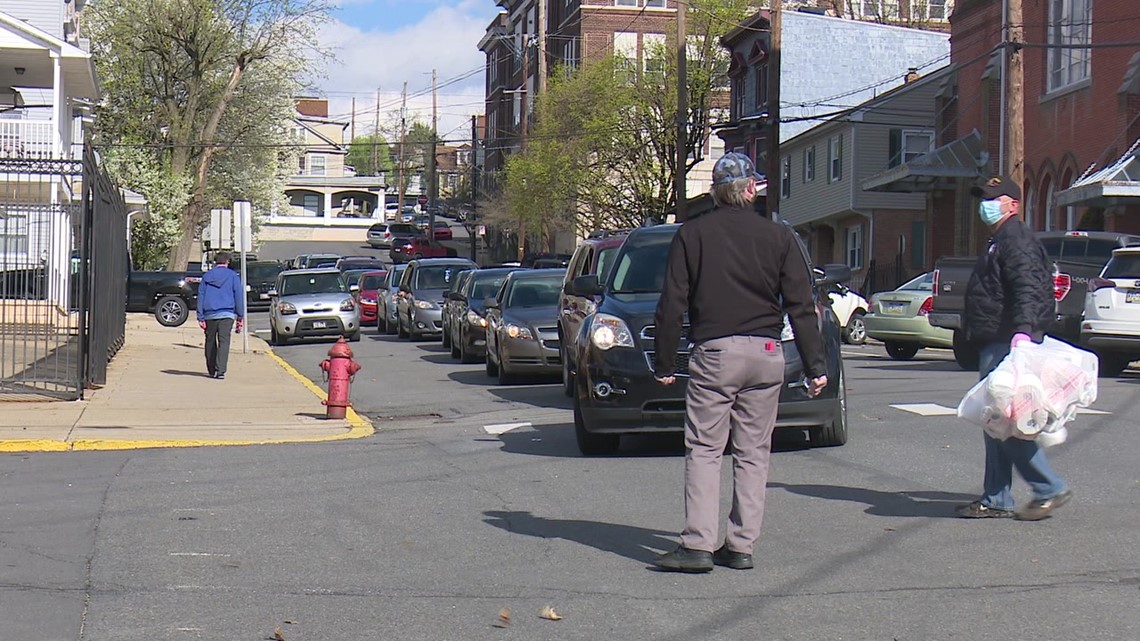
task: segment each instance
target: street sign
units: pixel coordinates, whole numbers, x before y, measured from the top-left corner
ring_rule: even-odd
[[[417,200],[417,203],[422,206],[428,204],[429,200],[427,196],[425,195],[420,195]]]

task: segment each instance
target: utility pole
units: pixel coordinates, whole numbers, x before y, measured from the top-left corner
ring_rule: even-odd
[[[1023,7],[1023,0],[1008,0],[1008,40],[1005,44],[1004,53],[1008,58],[1009,79],[1006,84],[1008,95],[1006,100],[1009,111],[1006,136],[1007,149],[1006,166],[1002,168],[1008,178],[1020,187],[1024,181],[1024,77],[1023,54],[1022,46],[1024,42]],[[1047,217],[1053,212],[1046,212]]]
[[[768,56],[768,119],[767,134],[768,138],[766,172],[767,176],[766,199],[767,214],[774,220],[778,217],[780,192],[782,176],[782,165],[780,155],[780,104],[782,28],[782,0],[770,0],[770,40]]]
[[[374,124],[372,144],[373,173],[377,175],[379,174],[380,161],[378,140],[380,125],[380,104],[381,96],[380,89],[377,87],[376,96],[376,108],[374,116]]]
[[[398,158],[399,158],[398,201],[398,210],[397,221],[401,220],[406,192],[405,171],[406,164],[405,157],[406,123],[406,114],[407,82],[405,81],[403,85],[400,115],[400,136]]]
[[[530,44],[528,40],[523,43],[522,62],[522,84],[521,93],[522,97],[520,110],[521,114],[521,132],[520,153],[525,153],[529,127],[529,88],[528,84],[530,59],[529,54]],[[520,215],[519,223],[517,261],[523,261],[525,254],[526,228],[525,219]]]
[[[432,122],[431,139],[428,162],[428,195],[429,201],[428,212],[429,238],[434,239],[435,208],[438,195],[438,187],[437,162],[436,155],[438,150],[437,143],[437,96],[436,92],[437,72],[433,68],[432,75]]]
[[[478,169],[477,146],[478,142],[477,115],[471,115],[471,154],[470,158],[471,166],[471,209],[467,223],[470,240],[471,261],[477,261],[477,225],[476,216],[478,192]]]
[[[535,85],[535,96],[541,95],[547,74],[548,63],[546,49],[545,36],[547,29],[547,25],[546,2],[539,2],[536,4],[537,22],[536,45],[538,56],[538,66],[537,77]]]
[[[676,151],[674,184],[675,194],[675,222],[683,222],[687,216],[686,151],[688,134],[687,77],[687,39],[686,16],[688,9],[688,3],[677,3],[677,40],[676,45],[677,67]]]
[[[351,100],[350,132],[350,143],[354,141],[356,136],[356,99],[354,95]]]

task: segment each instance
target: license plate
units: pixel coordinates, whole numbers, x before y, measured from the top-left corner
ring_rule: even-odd
[[[1127,291],[1125,297],[1125,303],[1140,303],[1140,290],[1134,289]]]
[[[884,312],[890,314],[904,314],[907,308],[907,303],[892,303],[888,302],[883,304],[884,308]]]
[[[315,329],[323,329],[327,328],[327,321],[313,321],[311,326]]]
[[[261,300],[267,300],[271,297],[266,293],[260,293],[259,296]]]

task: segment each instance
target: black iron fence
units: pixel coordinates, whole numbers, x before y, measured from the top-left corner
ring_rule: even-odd
[[[868,298],[875,293],[893,290],[922,272],[908,269],[904,261],[904,256],[900,253],[894,259],[880,262],[873,259],[869,262],[868,267],[861,280],[853,279],[851,288]]]
[[[84,388],[106,382],[106,363],[122,344],[125,330],[126,209],[117,190],[98,166],[93,152],[87,150],[83,160],[33,158],[0,150],[0,400],[80,399]]]

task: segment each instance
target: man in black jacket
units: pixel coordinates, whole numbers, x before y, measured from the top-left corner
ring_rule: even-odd
[[[814,304],[810,271],[790,230],[757,214],[752,207],[758,176],[749,157],[730,152],[715,163],[711,195],[718,208],[682,224],[671,244],[661,299],[656,310],[655,375],[660,384],[675,384],[676,360],[684,313],[688,312],[690,327],[688,339],[692,344],[686,400],[685,523],[679,548],[657,559],[656,566],[666,571],[703,572],[712,571],[714,563],[736,569],[751,569],[753,547],[759,536],[764,508],[771,442],[784,375],[784,359],[780,340],[784,313],[788,314],[809,381],[809,393],[816,397],[827,384],[826,367]],[[733,464],[733,502],[724,544],[717,548],[721,461],[731,435]]]
[[[985,378],[1017,344],[1026,341],[1040,342],[1055,316],[1051,262],[1036,235],[1018,217],[1021,192],[1016,184],[1004,177],[995,177],[972,190],[973,196],[981,198],[979,213],[982,221],[991,228],[992,234],[987,250],[979,257],[965,294],[964,327],[968,340],[981,345],[979,367],[980,377]],[[992,518],[1015,517],[1021,520],[1040,520],[1068,501],[1072,494],[1067,485],[1050,467],[1044,451],[1035,441],[1016,438],[999,440],[983,432],[985,443],[985,470],[982,499],[957,508],[963,518]],[[1032,489],[1035,498],[1015,512],[1011,486],[1014,466]]]

